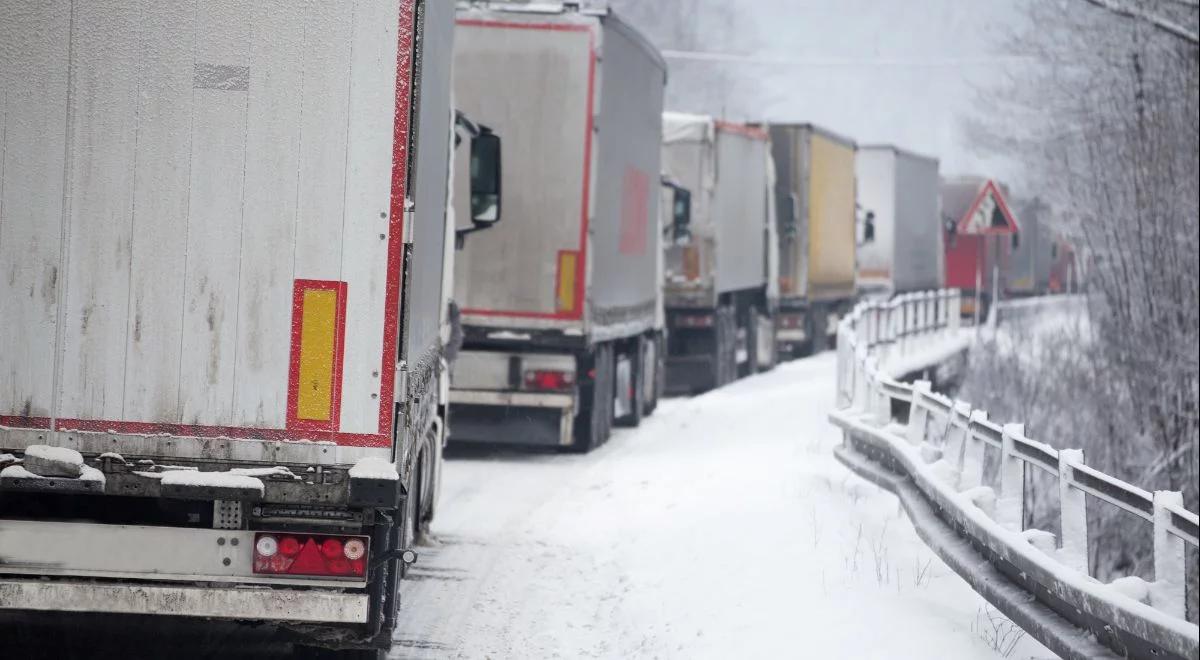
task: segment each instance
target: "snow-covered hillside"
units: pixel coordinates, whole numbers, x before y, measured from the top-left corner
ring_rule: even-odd
[[[824,419],[833,401],[835,360],[833,354],[792,363],[698,398],[669,400],[637,430],[618,432],[608,445],[586,456],[495,452],[447,461],[441,515],[432,528],[436,543],[425,549],[402,589],[402,616],[393,657],[544,658],[978,658],[1013,657],[1054,657],[1001,618],[922,544],[892,496],[850,474],[830,456],[839,434]]]

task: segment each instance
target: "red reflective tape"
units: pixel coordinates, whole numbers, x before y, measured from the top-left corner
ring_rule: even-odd
[[[394,115],[392,173],[385,292],[383,342],[380,372],[380,404],[378,426],[380,434],[390,436],[394,411],[394,377],[398,356],[398,343],[404,220],[404,202],[407,192],[410,129],[412,109],[411,103],[413,75],[413,35],[416,31],[415,18],[415,0],[401,0],[399,15],[395,108]]]
[[[345,340],[347,286],[345,282],[300,279],[294,282],[287,404],[287,428],[332,432],[338,431],[340,424],[340,410]],[[304,295],[310,291],[329,291],[335,295],[335,309],[330,370],[328,417],[322,420],[304,418],[299,415],[299,394],[303,345],[302,333],[305,310]]]

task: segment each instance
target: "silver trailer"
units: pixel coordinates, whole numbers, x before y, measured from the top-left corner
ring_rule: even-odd
[[[660,292],[657,258],[662,245],[658,228],[660,119],[667,67],[656,49],[637,31],[608,10],[561,3],[520,4],[475,2],[460,4],[455,56],[457,106],[504,137],[506,145],[503,165],[504,223],[468,242],[456,262],[455,297],[462,308],[465,349],[453,371],[451,438],[456,441],[543,444],[589,448],[607,439],[614,420],[635,423],[656,405],[662,329],[656,318]],[[469,199],[457,194],[453,205],[459,217],[469,213]],[[456,180],[468,178],[465,162],[456,168]]]
[[[696,392],[719,386],[774,364],[774,315],[777,297],[777,249],[772,191],[774,175],[767,132],[754,127],[716,120],[706,116],[669,112],[663,115],[663,175],[677,188],[687,192],[692,206],[686,228],[676,226],[673,243],[666,248],[664,298],[669,341],[667,364],[667,390],[674,392]]]
[[[398,611],[397,583],[420,525],[431,513],[442,437],[443,319],[453,6],[428,0],[271,5],[218,0],[185,6],[148,0],[51,1],[0,0],[0,87],[5,94],[0,199],[0,374],[0,610],[83,611],[256,620],[291,626],[307,643],[375,654],[388,647]]]
[[[856,296],[856,205],[855,142],[817,126],[806,123],[773,123],[769,126],[774,159],[778,172],[775,194],[778,211],[780,242],[780,296],[777,339],[780,354],[794,356],[822,350],[834,339],[839,317],[850,310]]]
[[[893,294],[941,288],[944,277],[938,159],[906,151],[890,145],[859,146],[856,157],[857,195],[861,222],[858,252],[858,288],[863,295],[889,297]]]
[[[1057,238],[1045,220],[1050,214],[1050,207],[1038,198],[1026,200],[1019,200],[1014,205],[1020,221],[1020,231],[1010,237],[1011,251],[1008,276],[1006,280],[1008,294],[1018,296],[1042,295],[1050,291],[1051,272],[1058,258]]]

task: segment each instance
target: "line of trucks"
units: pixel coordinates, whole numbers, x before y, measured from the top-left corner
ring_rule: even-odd
[[[266,4],[211,0],[188,6],[146,0],[0,1],[0,533],[0,611],[89,612],[244,620],[275,624],[318,657],[377,657],[387,651],[400,609],[397,587],[436,508],[446,442],[503,442],[587,450],[605,442],[615,424],[637,425],[667,393],[699,393],[829,345],[839,317],[859,298],[949,285],[988,292],[1001,262],[1012,264],[1011,291],[1060,288],[1071,279],[1069,250],[1045,228],[1019,244],[1001,188],[986,180],[940,181],[937,161],[888,146],[864,146],[808,123],[745,124],[663,110],[668,67],[655,47],[610,10],[590,4],[412,0]],[[1032,204],[1022,220],[1049,213]]]

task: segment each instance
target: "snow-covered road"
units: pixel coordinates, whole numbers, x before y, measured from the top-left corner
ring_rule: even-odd
[[[585,456],[505,452],[448,460],[439,516],[432,528],[435,543],[425,549],[402,589],[402,620],[393,657],[540,658],[975,658],[1004,657],[992,647],[1010,648],[1012,658],[1054,656],[1007,624],[922,544],[892,496],[845,471],[830,455],[839,433],[825,420],[833,401],[835,357],[831,353],[789,364],[701,397],[666,401],[639,429],[618,431],[607,445]]]

